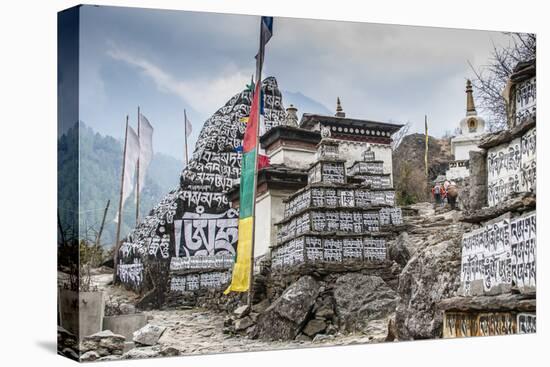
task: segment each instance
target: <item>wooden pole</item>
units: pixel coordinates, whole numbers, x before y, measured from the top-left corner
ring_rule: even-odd
[[[256,224],[255,210],[256,208],[257,184],[258,168],[259,142],[259,135],[261,119],[260,120],[261,112],[261,105],[262,101],[259,101],[257,112],[257,116],[258,120],[256,126],[256,141],[254,165],[253,195],[252,217],[253,219],[252,235],[251,256],[248,297],[247,298],[247,305],[251,308],[253,295],[254,263],[255,232]],[[258,58],[259,58],[256,71],[256,86],[260,82],[258,91],[259,95],[258,98],[262,98],[261,72],[263,61],[263,54],[264,54],[262,38],[262,19],[260,19],[260,42]]]
[[[428,162],[429,137],[428,132],[428,128],[427,115],[425,115],[425,155],[424,159],[425,163],[425,175],[426,185],[425,192],[429,193],[428,194],[428,197],[430,197],[430,192],[431,185],[429,181]]]
[[[97,235],[95,243],[97,247],[100,243],[100,239],[103,231],[107,213],[110,205],[110,201],[109,199],[106,205],[101,223],[99,231]]]
[[[140,198],[140,154],[139,152],[136,167],[136,178],[137,176],[136,183],[136,226],[138,225],[139,221]],[[138,129],[137,133],[138,137],[138,141],[140,141],[140,125],[141,127],[140,120],[140,108],[138,105],[137,110],[137,125]],[[140,151],[141,153],[141,149],[140,147]]]
[[[425,174],[427,179],[428,177],[428,145],[429,147],[428,140],[429,142],[428,133],[428,128],[427,115],[425,115]]]
[[[126,119],[125,137],[123,151],[122,169],[121,176],[121,183],[119,197],[118,218],[116,234],[116,239],[114,252],[113,257],[114,264],[113,265],[113,283],[116,284],[117,282],[118,255],[120,247],[120,233],[122,221],[122,205],[123,193],[124,179],[125,167],[126,155],[127,141],[129,121],[129,117],[127,114]]]
[[[185,144],[185,159],[186,167],[187,167],[189,162],[188,155],[188,151],[187,126],[187,122],[186,111],[184,108],[184,126]]]

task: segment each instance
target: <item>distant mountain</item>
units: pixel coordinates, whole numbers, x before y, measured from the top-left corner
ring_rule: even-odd
[[[300,119],[303,113],[312,113],[326,115],[330,115],[334,114],[325,106],[321,103],[309,97],[304,95],[300,92],[296,92],[282,91],[284,105],[286,109],[292,103],[298,110],[298,116]]]
[[[96,232],[99,228],[106,203],[110,199],[110,205],[101,241],[103,245],[110,247],[114,242],[116,234],[116,226],[113,220],[118,210],[122,157],[122,142],[110,136],[101,135],[81,122],[78,133],[79,151],[79,176],[80,210],[79,217],[80,237],[94,238]],[[140,217],[146,216],[153,206],[162,199],[165,194],[177,187],[179,183],[178,178],[184,163],[174,158],[157,152],[153,157],[146,178],[145,185],[140,196]],[[59,163],[60,192],[58,194],[61,198],[66,197],[63,192],[64,188],[68,189],[71,185],[64,185],[64,180],[75,179],[74,172],[77,165],[74,161],[77,156],[73,154],[70,159]],[[126,202],[123,211],[122,237],[135,226],[135,204],[133,199],[135,192],[130,197]],[[76,128],[68,130],[67,135],[76,135]],[[64,135],[60,138],[60,142],[65,142],[68,138]],[[62,209],[59,214],[63,217]]]

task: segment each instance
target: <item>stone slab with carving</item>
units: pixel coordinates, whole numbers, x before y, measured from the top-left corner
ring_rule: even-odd
[[[230,207],[227,193],[239,178],[242,154],[240,150],[251,103],[251,89],[246,89],[231,98],[205,122],[199,134],[191,160],[181,174],[179,186],[165,196],[123,241],[119,252],[118,277],[125,286],[141,293],[147,297],[147,302],[142,302],[143,306],[159,307],[164,301],[164,294],[171,292],[193,291],[204,288],[219,289],[227,285],[236,250],[238,234],[238,211]],[[282,123],[286,115],[282,102],[282,96],[274,77],[268,77],[262,83],[266,128],[267,130]],[[182,270],[187,273],[197,273],[196,277],[181,274]]]

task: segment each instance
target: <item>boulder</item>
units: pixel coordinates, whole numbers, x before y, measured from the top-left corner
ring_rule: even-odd
[[[256,325],[255,336],[263,339],[272,340],[292,340],[296,337],[306,321],[314,303],[319,293],[319,283],[310,276],[303,276],[288,287],[279,298],[278,298],[258,317],[258,321]]]
[[[428,244],[413,255],[411,259],[403,269],[400,275],[398,290],[400,298],[396,312],[396,327],[399,340],[426,339],[441,337],[443,321],[443,313],[436,311],[436,304],[443,299],[453,296],[459,287],[461,258],[460,236],[455,238],[432,244]]]
[[[90,351],[94,351],[101,357],[108,355],[119,355],[123,353],[125,342],[125,336],[116,334],[109,330],[104,330],[83,338],[79,348],[82,354]]]
[[[140,344],[145,345],[152,346],[156,344],[166,329],[167,328],[163,326],[159,326],[151,324],[147,324],[147,325],[133,333],[133,341]]]
[[[397,263],[403,267],[406,265],[410,258],[410,253],[408,247],[410,246],[409,241],[409,236],[407,232],[403,232],[398,236],[396,240],[390,243],[388,249],[388,253],[389,259]]]
[[[302,331],[307,336],[311,337],[324,331],[325,331],[327,326],[325,321],[320,319],[311,319],[306,325]]]
[[[250,89],[246,88],[233,96],[212,115],[205,122],[202,129],[197,129],[196,152],[179,176],[179,185],[159,202],[149,218],[138,223],[131,237],[124,240],[141,250],[128,252],[120,250],[116,256],[125,263],[133,263],[137,261],[143,264],[143,282],[136,282],[129,280],[122,280],[123,285],[144,296],[135,304],[137,308],[143,310],[160,308],[174,302],[182,302],[182,295],[177,292],[170,292],[170,255],[166,259],[161,251],[148,250],[148,245],[153,239],[166,231],[165,227],[166,223],[172,223],[173,211],[177,212],[178,218],[189,216],[198,216],[204,218],[215,215],[227,219],[236,214],[230,205],[226,195],[233,181],[240,178],[241,156],[235,152],[236,148],[242,145],[244,130],[242,119],[248,116],[252,99]],[[286,118],[286,112],[283,106],[283,97],[275,77],[269,77],[260,82],[262,93],[271,97],[264,100],[264,107],[269,113],[265,115],[266,127],[277,125]],[[209,252],[215,248],[227,247],[236,250],[236,244],[228,240],[224,232],[216,236],[220,228],[211,228],[201,248],[189,247],[186,240],[184,245],[185,251],[200,253]],[[179,197],[198,190],[205,195],[215,195],[215,199],[208,202],[185,202]],[[265,284],[263,284],[263,274],[254,276],[253,289],[253,297],[258,297],[265,293]],[[216,169],[209,169],[209,179],[201,178],[209,162],[219,162]],[[176,246],[174,236],[170,236],[168,248],[172,249]],[[188,305],[195,305],[196,297],[190,297]],[[204,266],[202,270],[213,270],[208,266]],[[219,301],[229,297],[217,297]]]
[[[341,331],[348,332],[359,331],[363,331],[367,329],[368,322],[372,320],[383,319],[394,312],[398,301],[398,294],[386,284],[383,279],[377,276],[371,276],[358,273],[348,273],[338,277],[335,283],[334,293],[337,321]]]

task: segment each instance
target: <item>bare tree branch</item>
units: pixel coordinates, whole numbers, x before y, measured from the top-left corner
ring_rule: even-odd
[[[505,87],[508,80],[512,73],[514,68],[518,62],[531,60],[536,57],[536,34],[514,33],[507,32],[503,34],[510,36],[510,42],[508,46],[504,47],[499,47],[493,43],[493,49],[491,57],[488,64],[480,67],[477,71],[469,60],[468,63],[475,76],[472,81],[478,106],[482,112],[486,113],[487,124],[490,131],[496,131],[504,129],[507,125],[507,109],[506,102],[501,93]]]

